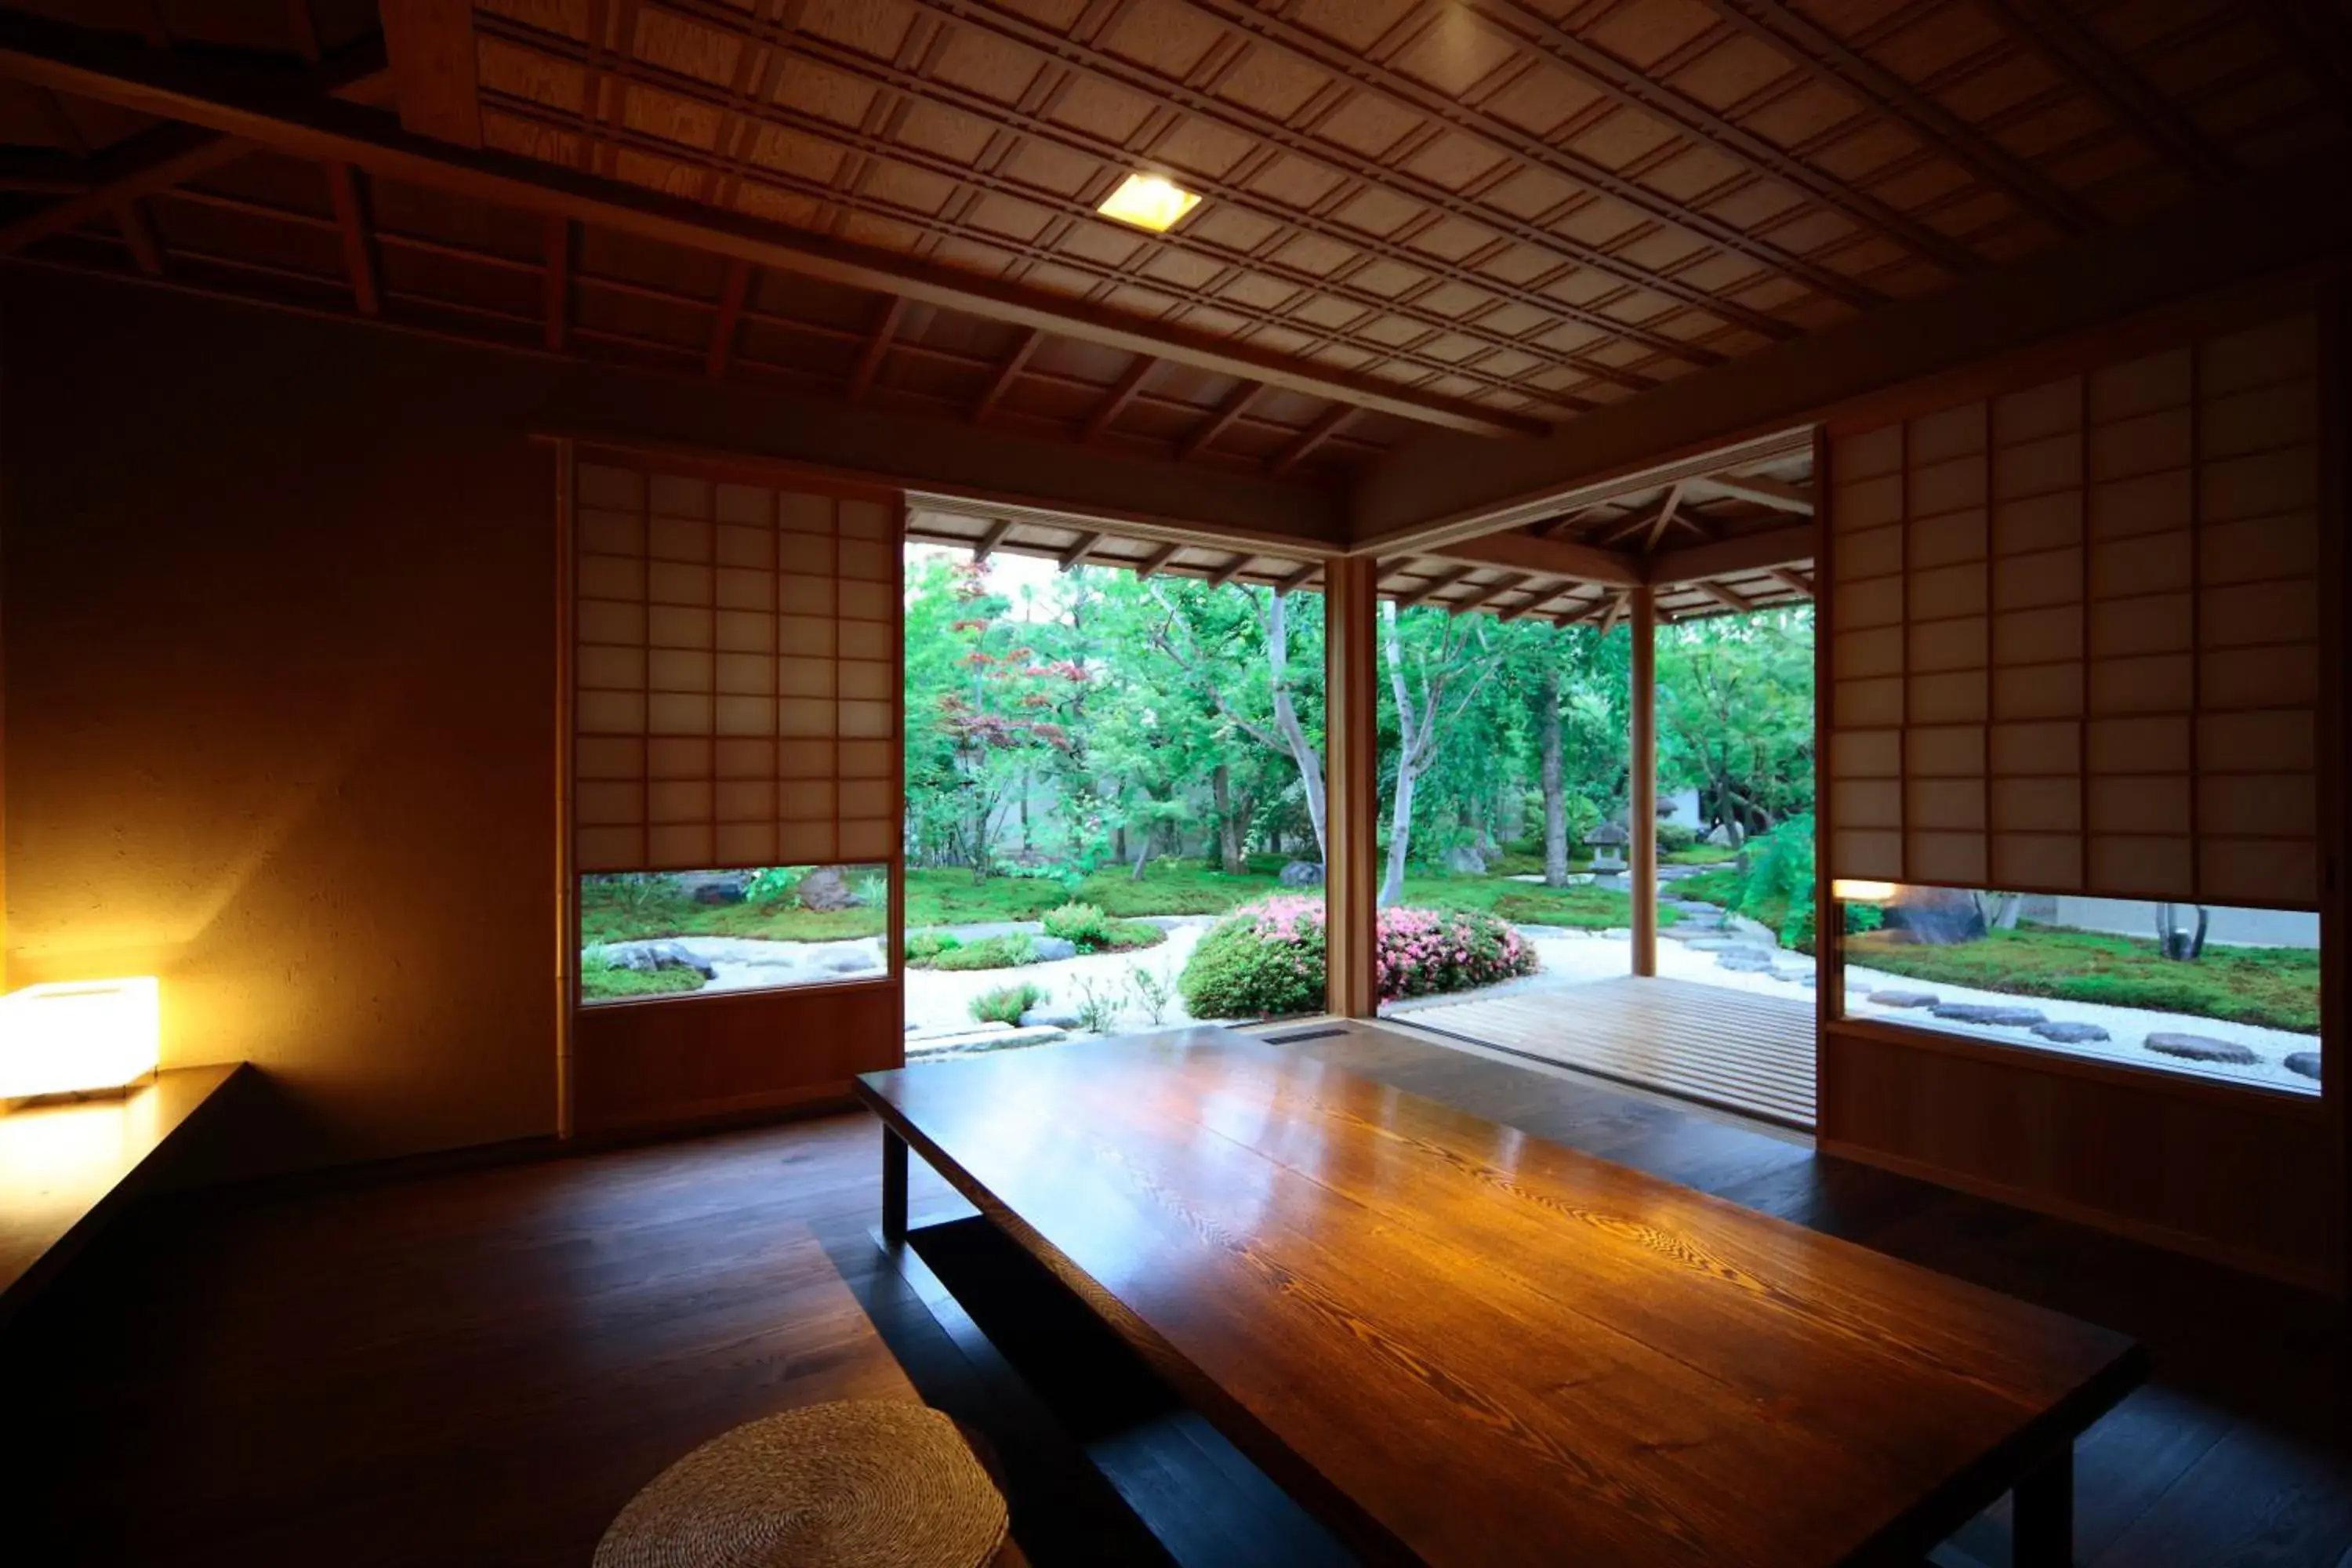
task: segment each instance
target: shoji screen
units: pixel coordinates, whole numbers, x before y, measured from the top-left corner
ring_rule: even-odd
[[[2316,321],[2302,316],[1864,432],[1832,435],[1830,444],[1830,875],[1977,888],[2314,908],[2320,893],[2315,739],[2319,694]]]
[[[727,868],[897,859],[900,798],[898,716],[900,506],[894,499],[841,496],[737,482],[587,453],[575,477],[575,855],[581,872]]]

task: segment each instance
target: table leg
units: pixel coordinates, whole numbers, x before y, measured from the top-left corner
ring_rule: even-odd
[[[2019,1568],[2067,1568],[2073,1562],[2074,1490],[2072,1442],[2018,1481],[2013,1492],[2013,1563]]]
[[[889,1128],[883,1128],[882,1196],[881,1229],[885,1238],[894,1243],[905,1240],[908,1224],[909,1148],[905,1140]]]

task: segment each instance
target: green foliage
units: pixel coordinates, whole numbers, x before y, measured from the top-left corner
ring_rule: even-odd
[[[1046,934],[1070,942],[1081,954],[1105,951],[1112,945],[1112,922],[1109,916],[1098,905],[1072,901],[1047,910],[1041,919]]]
[[[702,974],[686,968],[666,968],[645,973],[613,964],[604,954],[592,949],[582,954],[579,984],[583,1002],[680,994],[698,990],[705,983]]]
[[[1198,1019],[1234,1019],[1290,1016],[1321,1010],[1325,1001],[1326,934],[1319,899],[1275,898],[1234,914],[1212,929],[1195,948],[1177,983],[1189,1012]]]
[[[1739,912],[1775,928],[1781,946],[1810,953],[1814,944],[1816,879],[1814,821],[1809,813],[1791,818],[1749,843],[1750,868],[1738,908]]]
[[[762,868],[753,873],[746,886],[746,900],[755,904],[765,905],[776,903],[789,897],[810,868],[798,867],[773,867]]]
[[[1023,1015],[1049,998],[1051,993],[1034,983],[1023,982],[990,990],[971,999],[967,1007],[971,1016],[978,1023],[1001,1023],[1017,1026]]]
[[[2309,949],[2208,948],[2196,961],[2166,960],[2152,940],[2032,926],[1993,932],[1978,941],[1948,946],[1915,945],[1885,931],[1848,937],[1843,949],[1849,963],[1914,979],[2009,994],[2171,1012],[2315,1035],[2319,1027],[2320,954]]]
[[[673,936],[727,936],[774,941],[832,942],[882,935],[887,928],[887,910],[877,904],[831,911],[807,910],[787,898],[764,902],[753,896],[740,903],[704,905],[682,895],[674,878],[589,876],[581,878],[580,936],[583,946]],[[796,885],[807,868],[774,868],[787,879],[786,888]]]
[[[1698,843],[1686,847],[1661,854],[1664,863],[1678,865],[1714,866],[1736,861],[1738,852],[1727,847],[1703,843]]]
[[[918,967],[926,967],[943,953],[957,950],[964,944],[951,932],[930,931],[910,932],[906,941],[905,955],[908,963]]]
[[[1662,855],[1669,857],[1677,852],[1687,851],[1699,842],[1698,831],[1685,824],[1666,822],[1659,824],[1656,829],[1656,844]]]
[[[887,910],[889,897],[889,882],[887,875],[880,872],[870,872],[858,878],[851,889],[862,904],[870,908]]]
[[[1169,1005],[1175,996],[1175,988],[1166,974],[1139,963],[1129,965],[1129,984],[1139,1006],[1152,1026],[1162,1025]]]
[[[968,972],[1016,967],[1038,962],[1031,937],[1017,933],[975,940],[938,953],[918,966],[948,972]]]
[[[1076,984],[1077,998],[1072,1007],[1080,1027],[1091,1033],[1103,1034],[1114,1028],[1123,1010],[1123,1005],[1118,989],[1101,990],[1092,980],[1081,978]]]

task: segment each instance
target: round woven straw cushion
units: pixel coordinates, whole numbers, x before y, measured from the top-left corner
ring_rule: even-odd
[[[594,1568],[985,1568],[1005,1542],[1007,1506],[950,1417],[912,1402],[843,1402],[803,1407],[740,1426],[698,1447],[664,1471],[634,1498],[607,1530],[595,1552]]]

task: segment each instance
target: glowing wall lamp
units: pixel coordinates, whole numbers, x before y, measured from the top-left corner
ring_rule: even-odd
[[[1891,882],[1840,879],[1832,881],[1832,897],[1842,902],[1874,904],[1893,903],[1900,892],[1899,886]]]
[[[109,980],[35,984],[0,997],[0,1100],[121,1089],[155,1071],[159,1062],[160,1008],[158,982],[153,976]]]

